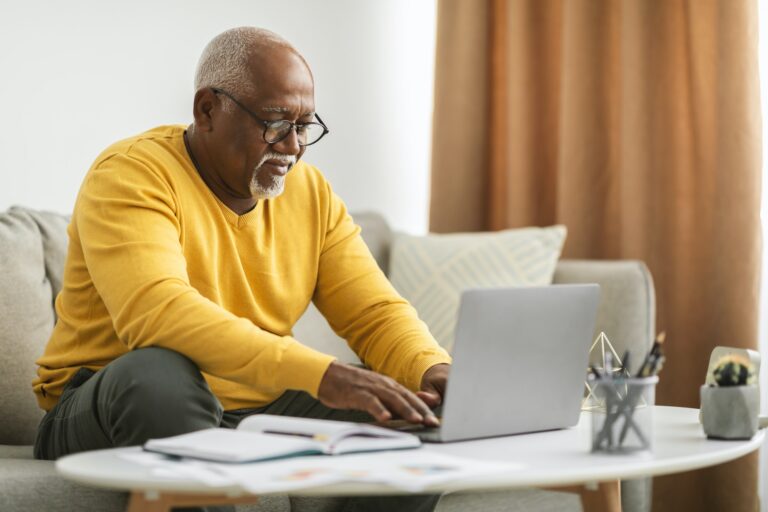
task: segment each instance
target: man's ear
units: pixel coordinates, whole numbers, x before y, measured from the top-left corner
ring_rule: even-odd
[[[204,131],[213,131],[213,116],[217,113],[221,113],[219,96],[215,94],[211,88],[204,88],[197,91],[194,96],[193,109],[194,122],[196,127]]]

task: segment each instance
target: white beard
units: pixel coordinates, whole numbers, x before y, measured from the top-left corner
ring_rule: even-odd
[[[264,171],[263,166],[266,161],[275,159],[283,161],[289,165],[289,173],[291,168],[295,163],[295,156],[270,152],[264,155],[259,163],[255,166],[253,176],[250,185],[250,190],[253,198],[258,200],[274,198],[282,194],[285,186],[285,175],[281,176],[272,175],[268,173],[269,185],[263,186],[259,180],[260,174]]]
[[[285,176],[271,176],[270,183],[266,188],[258,181],[258,175],[260,170],[257,170],[254,175],[251,182],[250,189],[252,197],[258,200],[274,198],[282,194],[284,190]]]

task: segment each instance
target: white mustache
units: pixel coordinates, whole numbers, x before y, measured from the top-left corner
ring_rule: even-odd
[[[296,155],[288,155],[275,152],[267,152],[262,158],[256,167],[256,169],[260,169],[266,161],[271,160],[276,160],[289,165],[289,168],[296,164]]]

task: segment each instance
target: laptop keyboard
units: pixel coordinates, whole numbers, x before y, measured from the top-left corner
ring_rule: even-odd
[[[401,419],[396,419],[377,424],[378,426],[412,434],[417,436],[423,441],[428,442],[435,441],[439,441],[440,427],[431,427],[420,424],[413,424]]]

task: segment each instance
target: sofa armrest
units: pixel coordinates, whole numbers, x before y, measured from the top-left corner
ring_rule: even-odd
[[[601,287],[601,298],[596,326],[596,336],[601,330],[605,333],[620,357],[628,349],[632,355],[630,368],[633,373],[637,370],[655,335],[655,294],[651,274],[643,262],[632,260],[561,260],[556,267],[553,283],[598,283]],[[591,364],[601,364],[599,350],[592,353]]]

